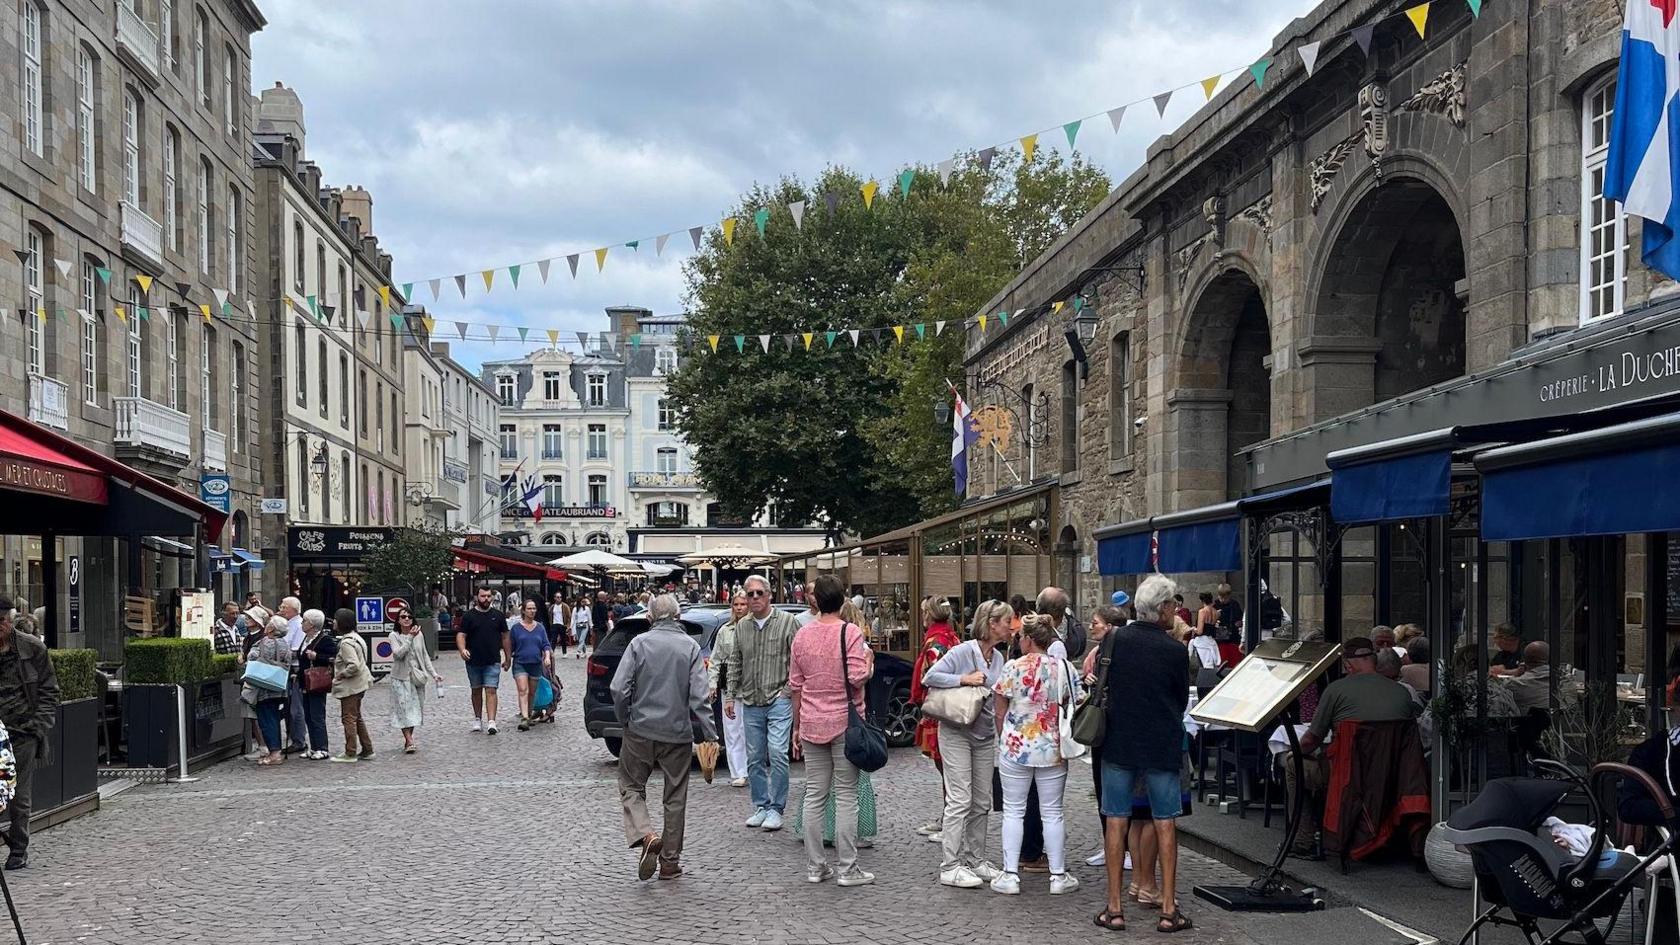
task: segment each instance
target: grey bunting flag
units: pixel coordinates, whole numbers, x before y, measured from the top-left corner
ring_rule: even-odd
[[[1308,76],[1312,75],[1315,70],[1320,48],[1320,42],[1303,43],[1296,49]]]
[[[784,342],[789,350],[794,350],[796,341],[797,335],[793,334],[784,334],[783,336]]]
[[[860,341],[859,343],[860,330],[856,329],[852,329],[847,332],[855,348],[859,347]]]
[[[249,300],[247,302],[247,309],[253,322],[257,321],[257,314],[253,301]]]
[[[434,277],[434,279],[429,280],[429,287],[435,304],[439,298],[441,280]]]
[[[60,259],[55,258],[53,261],[56,267],[64,278],[68,279],[70,275],[72,264],[72,260]]]
[[[549,275],[550,266],[552,259],[542,259],[538,264],[540,279],[545,286]]]
[[[616,351],[615,337],[610,332],[606,331],[600,331],[599,336],[603,347],[610,351]]]
[[[939,162],[936,167],[942,186],[947,184],[954,170],[955,164],[955,159],[947,159]]]
[[[365,310],[357,310],[356,314],[362,328],[366,330],[370,317],[370,313]]]
[[[492,324],[486,326],[490,342],[495,342],[499,331],[499,326]]]
[[[456,321],[455,325],[458,331],[460,337],[463,342],[466,338],[468,325],[464,322]]]
[[[656,257],[662,256],[663,250],[671,234],[667,233],[657,236],[655,241],[656,249]]]
[[[1365,55],[1369,57],[1375,25],[1369,24],[1354,29],[1350,31],[1356,41]]]
[[[1164,117],[1164,112],[1172,97],[1174,91],[1169,91],[1155,95],[1153,100],[1158,112],[1158,116]]]
[[[935,322],[936,328],[936,337],[941,336],[946,327],[947,321],[941,320]]]
[[[987,147],[978,153],[977,158],[980,165],[983,169],[989,169],[996,154],[997,150],[995,147]]]
[[[464,300],[466,296],[466,278],[464,274],[453,276],[462,299]]]
[[[832,218],[836,212],[840,197],[837,192],[830,191],[823,194],[828,216]]]
[[[770,348],[771,335],[767,334],[762,334],[757,337],[765,354],[769,352]]]
[[[806,206],[806,201],[800,200],[788,204],[787,207],[795,224],[797,230],[802,229],[802,222]]]
[[[571,254],[566,257],[570,270],[571,276],[575,279],[578,267],[579,259],[579,254]]]
[[[1121,106],[1108,110],[1107,114],[1114,132],[1118,132],[1123,117],[1126,110],[1126,106]]]
[[[575,333],[579,343],[581,351],[587,352],[589,349],[589,333],[582,331]]]
[[[703,231],[703,227],[699,226],[689,227],[688,234],[690,235],[694,250],[699,251],[701,244],[701,240]]]

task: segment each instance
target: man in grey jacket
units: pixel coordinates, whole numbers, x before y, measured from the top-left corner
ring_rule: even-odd
[[[624,725],[618,777],[627,840],[632,849],[638,849],[638,877],[649,880],[657,866],[660,879],[675,879],[683,873],[680,867],[693,740],[716,741],[708,698],[708,679],[698,646],[677,619],[681,607],[673,594],[656,596],[649,605],[650,629],[632,639],[624,652],[610,687],[617,716]],[[656,766],[664,780],[664,834],[654,833],[647,808],[647,782]]]

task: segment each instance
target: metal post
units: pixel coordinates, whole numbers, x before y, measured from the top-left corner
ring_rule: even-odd
[[[171,779],[170,783],[188,783],[195,782],[198,778],[188,776],[188,755],[189,751],[187,730],[186,695],[184,686],[177,685],[178,740],[179,766],[178,777]]]
[[[43,639],[49,649],[61,647],[59,632],[60,624],[57,536],[51,532],[47,532],[42,535],[41,561],[44,586],[45,623]]]
[[[1667,727],[1664,721],[1667,675],[1667,617],[1668,583],[1667,579],[1668,543],[1667,533],[1652,533],[1645,536],[1646,555],[1645,564],[1645,614],[1646,634],[1645,685],[1647,711],[1647,731],[1657,732]]]

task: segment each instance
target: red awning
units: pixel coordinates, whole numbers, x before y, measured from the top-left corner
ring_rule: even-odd
[[[92,467],[16,429],[0,426],[0,488],[102,505],[109,501],[106,478]]]
[[[456,570],[461,570],[520,577],[527,577],[560,581],[566,580],[566,572],[541,564],[492,555],[480,547],[459,547],[454,550]]]

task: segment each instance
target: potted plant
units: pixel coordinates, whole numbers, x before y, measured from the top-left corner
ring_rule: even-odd
[[[53,728],[47,737],[47,759],[35,768],[33,784],[34,817],[41,819],[49,818],[60,809],[97,795],[97,753],[99,705],[95,671],[96,651],[87,649],[49,651],[60,692],[60,704],[56,710]]]
[[[176,687],[185,687],[190,703],[195,702],[199,685],[213,675],[213,656],[209,640],[155,637],[131,639],[125,649],[123,703],[123,722],[127,737],[129,767],[166,768],[180,764],[179,700]],[[187,718],[194,720],[193,705],[189,704]]]

